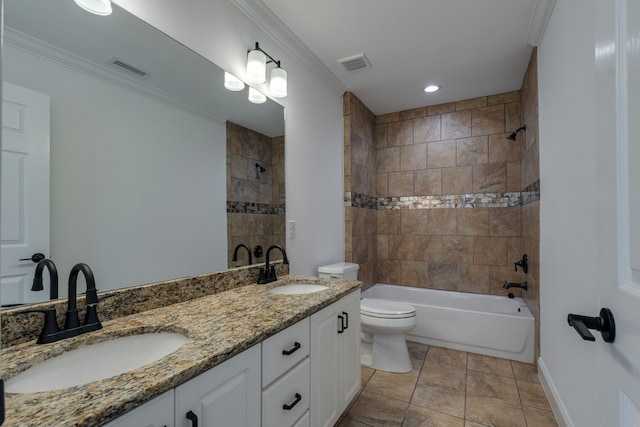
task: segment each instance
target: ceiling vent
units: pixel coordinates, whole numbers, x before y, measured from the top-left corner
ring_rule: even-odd
[[[152,74],[144,71],[136,67],[126,63],[122,61],[117,58],[113,58],[107,62],[108,65],[121,71],[133,77],[140,79],[145,79],[151,76]]]
[[[337,61],[344,66],[347,71],[354,71],[371,68],[371,64],[367,57],[363,54],[356,55],[340,59]]]

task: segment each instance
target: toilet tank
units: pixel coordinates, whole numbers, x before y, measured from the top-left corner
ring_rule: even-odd
[[[319,277],[326,278],[336,279],[351,280],[357,280],[357,274],[359,269],[359,265],[354,263],[342,262],[319,267],[318,269]]]

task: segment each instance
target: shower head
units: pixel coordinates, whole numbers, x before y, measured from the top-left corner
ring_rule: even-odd
[[[256,169],[260,172],[265,172],[266,170],[267,169],[258,163],[255,164]]]
[[[511,133],[510,135],[506,137],[507,139],[512,141],[516,141],[517,133],[522,130],[522,131],[526,131],[526,125],[524,125],[519,128]]]

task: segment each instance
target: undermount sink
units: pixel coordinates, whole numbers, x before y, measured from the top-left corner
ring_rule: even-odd
[[[188,338],[181,334],[164,332],[144,334],[122,337],[85,346],[70,350],[50,359],[46,360],[7,380],[4,390],[9,393],[30,393],[62,389],[112,377],[138,368],[155,361],[173,352],[187,342]]]
[[[327,286],[315,284],[290,284],[272,288],[268,292],[275,294],[282,295],[293,295],[306,294],[318,292],[327,289]]]

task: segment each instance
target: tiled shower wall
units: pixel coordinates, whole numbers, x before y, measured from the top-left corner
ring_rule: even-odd
[[[539,234],[540,181],[538,127],[538,98],[537,75],[537,50],[534,49],[524,78],[521,90],[521,99],[522,119],[527,128],[526,132],[522,134],[521,181],[523,194],[527,194],[533,197],[526,197],[521,208],[521,229],[523,252],[527,253],[530,261],[530,269],[527,278],[529,289],[525,294],[525,300],[536,321],[536,360],[539,354],[540,292],[539,274],[540,270],[539,257]]]
[[[376,146],[374,138],[375,126],[375,117],[359,99],[350,93],[346,93],[343,99],[345,151],[344,156],[345,226],[345,261],[360,264],[358,279],[363,281],[363,290],[377,282],[377,259],[376,255],[377,239],[377,215],[375,199],[376,171]],[[363,202],[351,207],[351,199],[357,199]]]
[[[233,267],[248,263],[247,252],[243,249],[239,251],[238,262],[232,262],[233,251],[237,244],[244,243],[252,250],[258,245],[262,246],[263,253],[261,257],[253,257],[253,262],[264,262],[264,256],[268,247],[275,244],[285,247],[285,224],[284,147],[284,136],[272,138],[227,121],[227,228],[228,266]],[[280,259],[280,252],[276,250],[274,259]],[[257,164],[265,168],[263,172],[255,165]]]
[[[346,92],[344,100],[345,152],[345,260],[360,264],[359,279],[364,282],[364,289],[378,282],[476,293],[523,296],[536,319],[536,330],[539,335],[539,204],[540,192],[538,140],[537,62],[534,48],[521,90],[378,116],[374,116],[356,96]],[[505,290],[502,286],[505,281],[529,283],[529,291],[525,293],[517,289]],[[529,258],[529,274],[514,270],[514,264],[526,253]],[[523,124],[527,124],[527,131],[518,133],[517,141],[509,141],[505,137]]]

